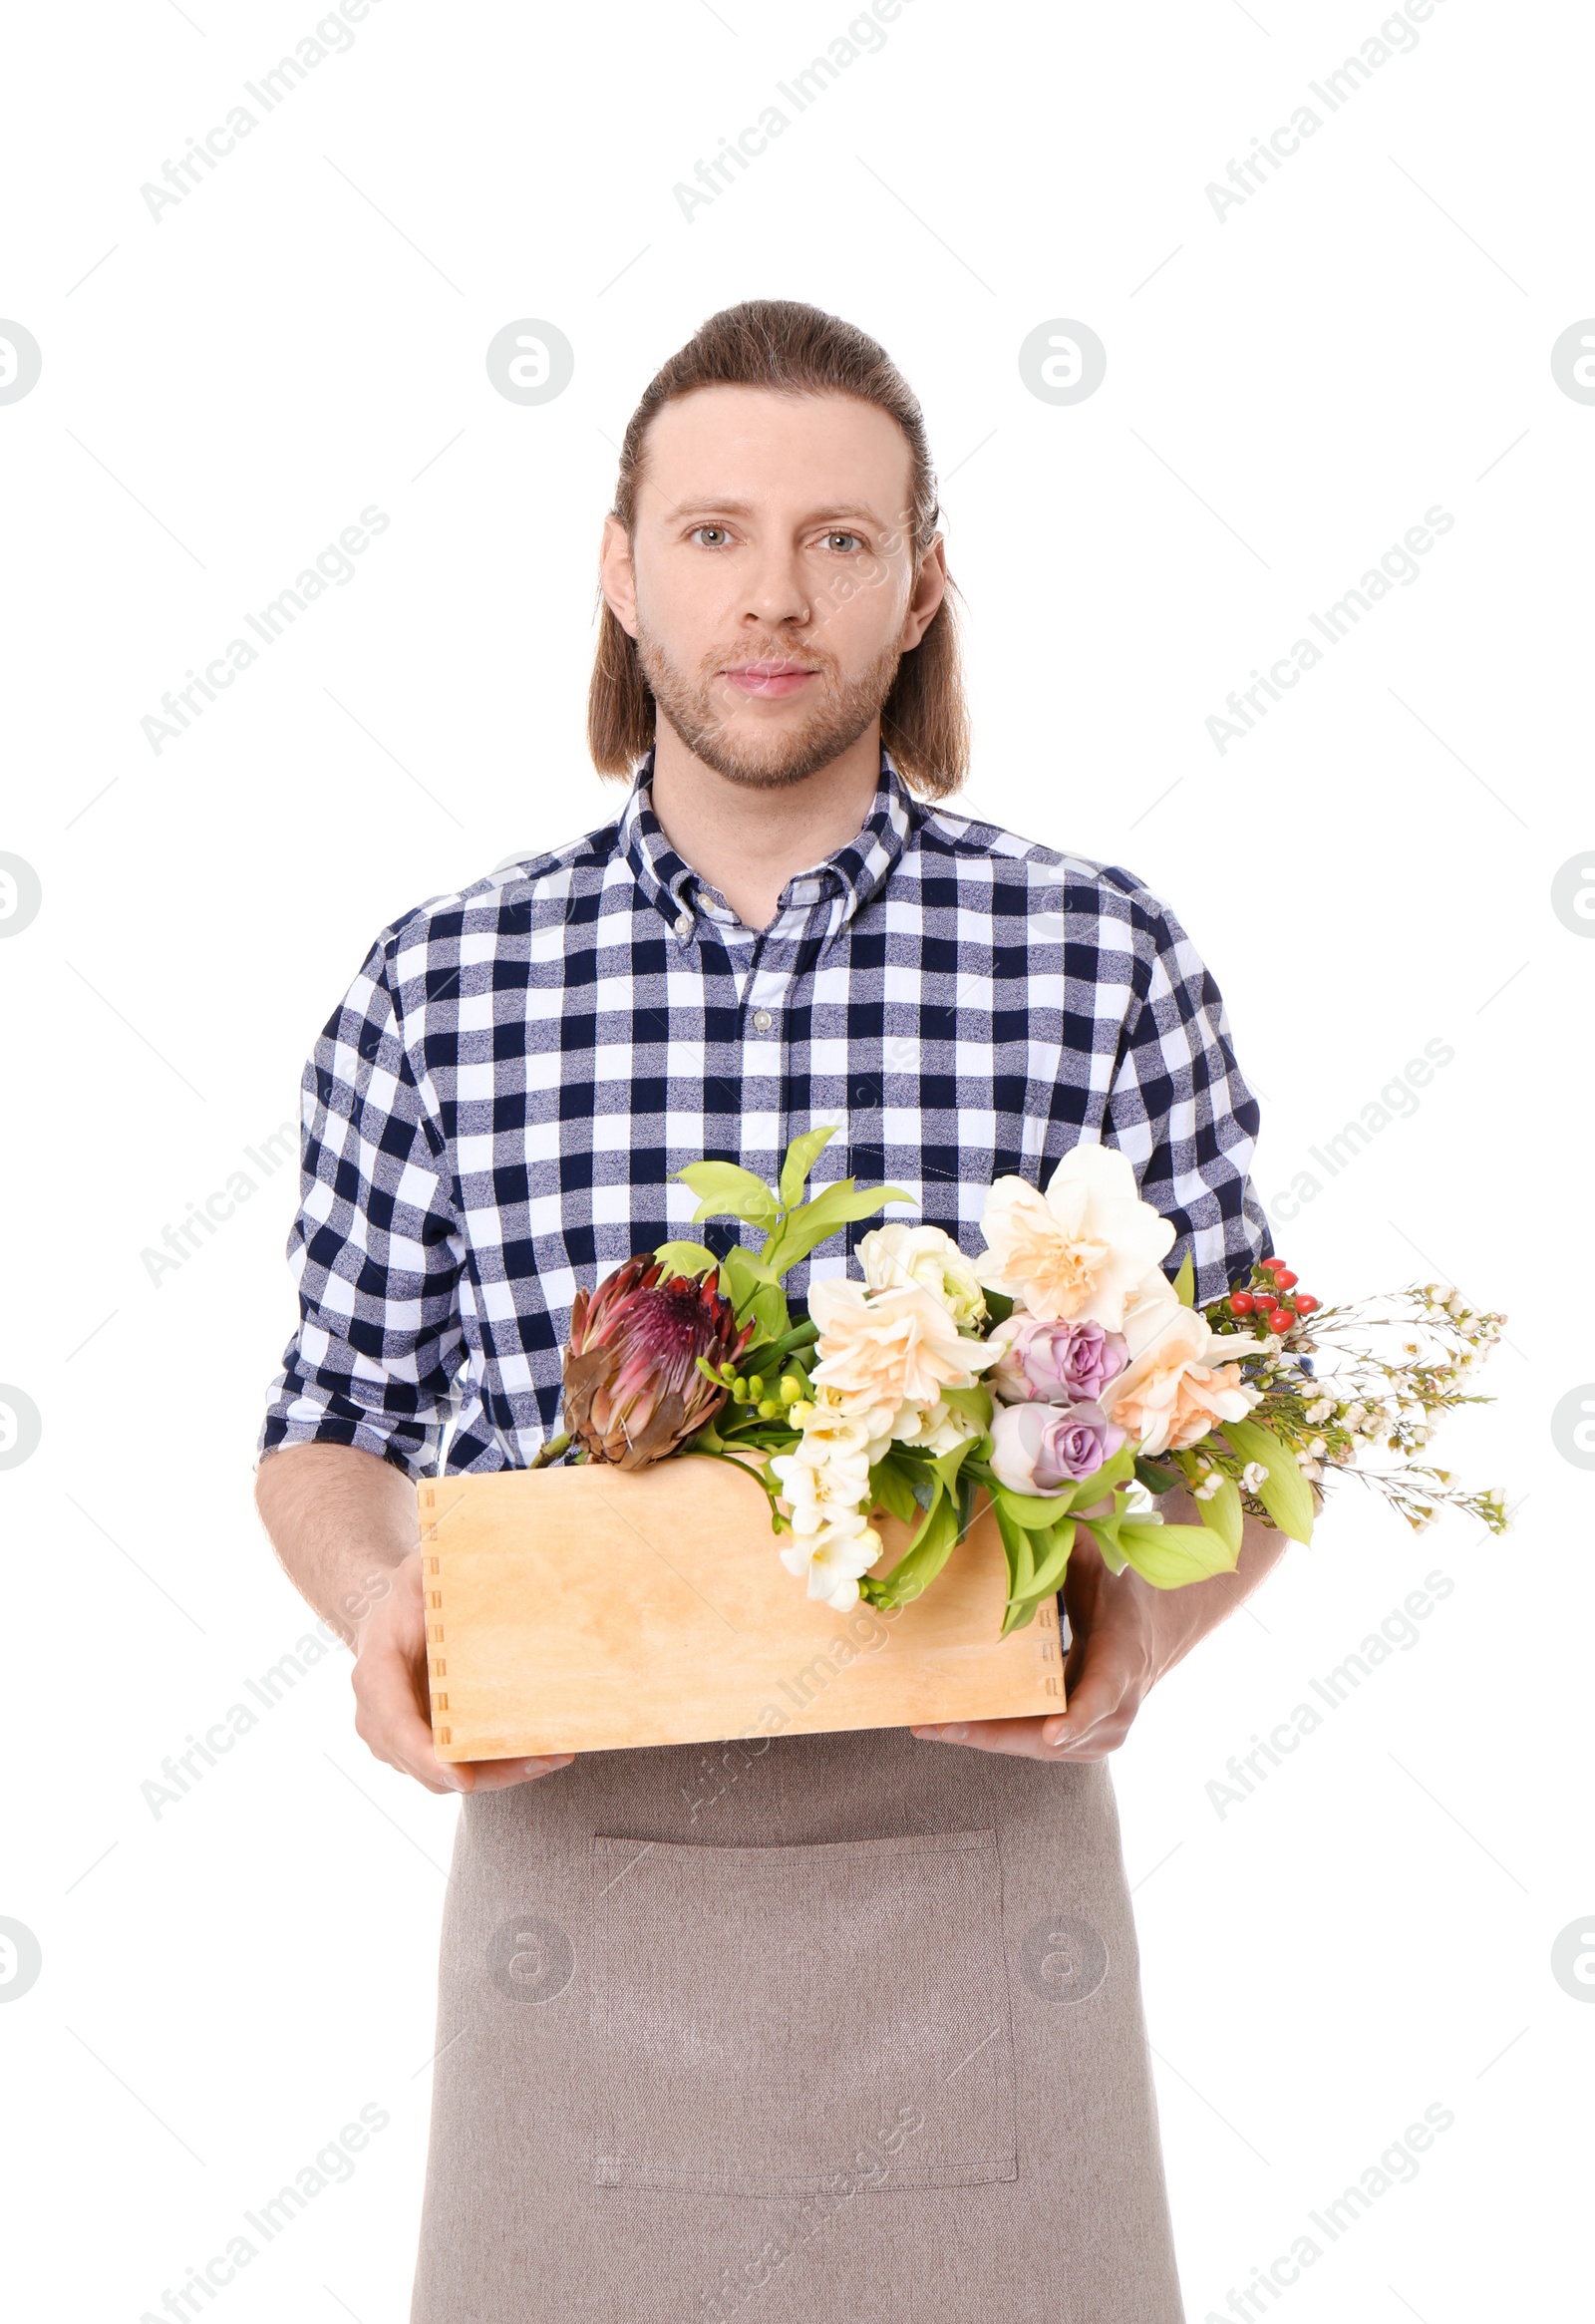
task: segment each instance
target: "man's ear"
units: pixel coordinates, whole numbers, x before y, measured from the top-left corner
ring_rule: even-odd
[[[939,533],[925,554],[905,613],[900,649],[905,652],[918,645],[944,598],[948,584],[944,543]]]
[[[630,541],[620,518],[612,512],[605,518],[600,553],[600,589],[605,600],[626,633],[635,639],[638,634],[635,572]]]

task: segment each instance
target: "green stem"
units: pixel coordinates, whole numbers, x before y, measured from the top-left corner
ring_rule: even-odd
[[[528,1468],[535,1470],[548,1466],[557,1460],[568,1450],[571,1440],[568,1432],[564,1432],[547,1442],[532,1459]]]

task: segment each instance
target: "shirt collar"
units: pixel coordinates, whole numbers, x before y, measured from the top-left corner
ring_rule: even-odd
[[[883,888],[903,854],[921,813],[882,744],[877,785],[869,813],[856,836],[822,862],[796,875],[785,892],[785,903],[801,906],[840,895],[842,925]],[[651,797],[654,752],[651,748],[640,765],[618,827],[620,847],[642,892],[674,925],[681,915],[694,913],[701,893],[705,908],[711,908],[714,892],[671,846],[653,811]]]

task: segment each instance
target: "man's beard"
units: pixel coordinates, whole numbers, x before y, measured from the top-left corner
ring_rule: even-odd
[[[724,779],[752,790],[772,790],[798,785],[839,757],[870,727],[889,695],[901,657],[900,647],[889,645],[857,680],[841,681],[831,660],[809,645],[794,655],[777,643],[744,651],[738,661],[795,659],[814,666],[821,699],[799,728],[761,730],[751,722],[739,734],[714,698],[714,682],[725,665],[723,654],[707,656],[696,679],[689,679],[640,626],[636,643],[639,661],[659,711],[688,750]]]

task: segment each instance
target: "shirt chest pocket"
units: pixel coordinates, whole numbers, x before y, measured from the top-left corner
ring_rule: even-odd
[[[979,1831],[793,1846],[723,1848],[596,1838],[592,2034],[598,2098],[594,2178],[599,2185],[777,2197],[862,2186],[935,2187],[1016,2177],[1012,2043],[995,1833]]]

